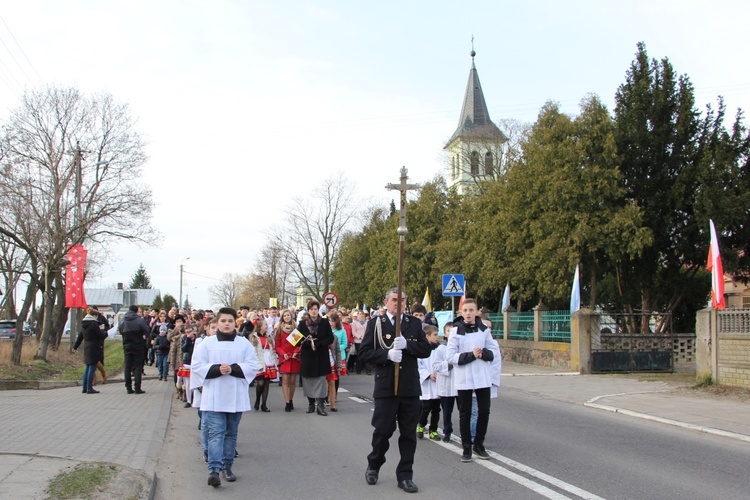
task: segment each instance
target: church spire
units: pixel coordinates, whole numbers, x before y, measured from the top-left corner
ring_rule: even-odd
[[[455,139],[465,138],[497,139],[503,141],[506,137],[491,120],[489,114],[474,61],[476,53],[473,47],[473,35],[472,38],[472,49],[470,53],[472,61],[464,99],[458,127],[448,142],[449,146]]]

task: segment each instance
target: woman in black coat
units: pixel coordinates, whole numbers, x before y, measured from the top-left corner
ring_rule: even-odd
[[[83,376],[83,393],[90,394],[96,394],[100,392],[93,389],[93,378],[98,363],[103,360],[103,345],[108,333],[101,329],[97,320],[97,312],[94,308],[90,307],[86,310],[86,314],[82,321],[82,329],[77,338],[73,348],[76,352],[82,341],[84,349],[84,360],[85,368]]]
[[[334,342],[334,336],[328,319],[319,315],[320,304],[316,301],[309,301],[308,306],[309,319],[300,321],[297,329],[305,337],[301,344],[300,359],[301,364],[300,373],[303,380],[303,391],[309,402],[307,413],[316,411],[315,405],[317,401],[317,414],[327,416],[324,406],[327,389],[326,376],[331,373],[331,363],[329,355],[329,346]]]

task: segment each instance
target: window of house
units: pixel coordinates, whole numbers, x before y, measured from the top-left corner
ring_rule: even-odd
[[[470,162],[470,166],[471,170],[470,171],[472,176],[477,176],[479,173],[479,154],[476,150],[471,153]]]
[[[745,295],[743,296],[742,297],[742,308],[750,308],[750,295]]]
[[[485,155],[485,162],[484,167],[486,176],[492,176],[493,174],[493,156],[491,152],[486,152]]]

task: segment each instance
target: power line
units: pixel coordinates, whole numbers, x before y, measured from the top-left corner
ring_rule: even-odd
[[[0,14],[0,19],[5,27],[28,64],[34,72],[39,82],[43,80],[42,79],[34,66],[28,57],[6,22]],[[10,50],[7,46],[3,40],[3,44],[8,51],[15,62],[30,84],[34,83],[28,76],[21,65],[18,62]]]
[[[183,274],[186,274],[195,276],[199,277],[216,281],[221,281],[220,279],[206,276],[190,272],[183,270]]]

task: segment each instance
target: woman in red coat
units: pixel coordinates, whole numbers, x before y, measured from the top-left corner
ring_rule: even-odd
[[[287,309],[283,313],[275,329],[275,341],[276,351],[278,356],[279,370],[282,380],[282,390],[285,400],[285,412],[289,412],[293,410],[293,400],[296,387],[296,383],[297,375],[300,370],[300,347],[299,343],[295,346],[287,340],[288,336],[295,330],[295,322],[291,312]]]

